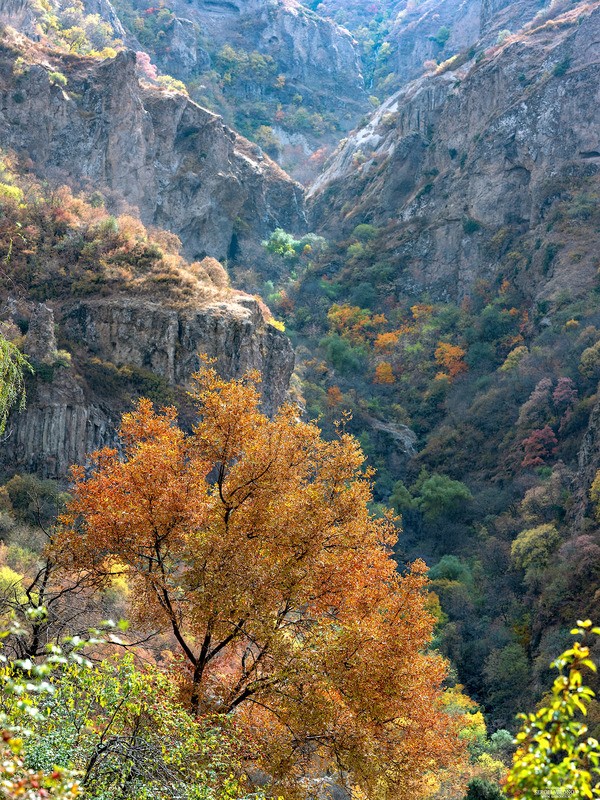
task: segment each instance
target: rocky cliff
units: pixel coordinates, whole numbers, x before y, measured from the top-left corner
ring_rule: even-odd
[[[502,31],[515,33],[528,23],[539,13],[544,13],[545,8],[552,15],[556,16],[556,9],[563,4],[556,2],[550,3],[546,0],[481,0],[481,8],[480,31],[482,38],[486,38],[489,43],[493,42],[493,37]]]
[[[0,25],[5,27],[9,25],[29,36],[35,36],[37,32],[38,17],[34,8],[29,0],[0,0]]]
[[[147,52],[160,71],[185,82],[194,98],[202,105],[220,112],[229,124],[264,147],[299,178],[313,177],[322,162],[312,163],[309,156],[323,147],[334,147],[342,133],[353,128],[361,116],[370,108],[361,71],[359,48],[347,31],[293,0],[174,0],[166,7],[154,5],[148,0],[114,0],[86,0],[86,8],[110,21],[115,31],[128,47]]]
[[[430,289],[439,297],[464,297],[477,280],[505,275],[537,296],[552,297],[566,289],[574,293],[586,290],[594,282],[596,266],[589,243],[597,237],[594,213],[600,158],[597,73],[599,60],[600,4],[579,4],[563,15],[511,37],[484,52],[483,56],[411,83],[379,108],[366,127],[356,131],[334,156],[328,168],[310,189],[313,225],[331,236],[348,233],[360,222],[370,222],[382,230],[381,245],[397,263],[396,285],[399,291]]]
[[[481,0],[426,0],[426,2],[415,5],[406,1],[399,11],[387,38],[392,45],[394,53],[392,60],[394,71],[401,85],[423,74],[425,63],[433,60],[437,62],[443,61],[471,46],[480,38]]]
[[[0,453],[0,472],[33,471],[45,477],[64,478],[72,464],[84,462],[87,454],[102,446],[114,444],[119,414],[131,407],[132,397],[148,394],[159,404],[179,401],[185,406],[185,389],[189,387],[191,375],[201,367],[200,353],[213,357],[222,376],[239,377],[252,368],[262,371],[263,407],[270,414],[286,399],[294,363],[293,348],[285,335],[267,323],[256,300],[240,293],[229,293],[220,300],[201,306],[180,307],[128,297],[53,305],[9,304],[3,316],[29,325],[24,347],[36,369],[35,379],[29,384],[27,410],[12,415]],[[56,351],[55,312],[59,339],[68,351]]]
[[[295,0],[194,0],[174,0],[171,7],[179,24],[196,23],[197,29],[196,48],[201,42],[213,58],[224,44],[260,53],[273,59],[277,65],[277,72],[285,77],[288,93],[299,93],[314,107],[339,113],[341,120],[349,112],[348,120],[353,121],[355,114],[364,111],[366,98],[361,76],[359,57],[351,36],[346,30],[310,11]],[[171,59],[171,66],[183,80],[191,77],[184,58],[179,66]],[[181,39],[181,33],[175,24],[174,36]]]
[[[497,39],[518,31],[546,6],[557,6],[547,0],[419,0],[381,0],[368,6],[356,0],[323,0],[317,7],[318,12],[329,16],[348,26],[364,43],[364,54],[369,85],[382,100],[408,82],[420,76],[430,68],[472,48],[480,48],[496,43]]]
[[[0,143],[30,159],[35,170],[51,182],[96,188],[108,194],[114,204],[124,203],[137,209],[144,222],[171,230],[179,235],[190,258],[209,256],[250,261],[260,258],[259,242],[277,226],[296,231],[304,226],[301,188],[255,146],[228,129],[220,118],[193,103],[185,95],[140,84],[135,73],[135,55],[127,50],[108,60],[61,55],[8,33],[0,46]]]
[[[252,297],[234,293],[231,298],[225,298],[202,307],[170,308],[162,304],[127,298],[79,302],[64,313],[64,332],[67,339],[85,350],[86,354],[117,365],[135,365],[164,378],[169,385],[188,386],[191,375],[201,367],[200,353],[216,359],[221,372],[230,377],[239,377],[249,370],[260,370],[265,385],[264,408],[271,413],[285,400],[294,363],[292,346],[286,336],[265,321],[257,301]]]

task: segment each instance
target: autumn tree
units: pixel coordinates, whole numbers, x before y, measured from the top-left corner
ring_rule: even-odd
[[[573,381],[567,377],[560,377],[552,394],[552,398],[556,407],[560,410],[564,410],[572,406],[578,400],[578,393]]]
[[[405,575],[398,574],[391,550],[397,536],[391,520],[370,515],[371,485],[358,442],[341,430],[336,441],[324,442],[316,425],[299,422],[296,408],[286,404],[272,420],[260,412],[255,374],[233,382],[222,381],[211,368],[195,376],[199,421],[190,435],[178,428],[172,407],[156,413],[148,400],[122,419],[122,451],[105,449],[93,455],[94,472],[76,468],[74,493],[55,555],[62,563],[107,578],[121,571],[131,585],[131,619],[141,627],[172,630],[189,680],[189,703],[193,713],[231,713],[247,737],[249,760],[269,773],[290,795],[310,774],[327,772],[370,793],[407,799],[423,796],[427,773],[461,762],[463,745],[456,736],[456,720],[443,711],[441,684],[447,672],[443,659],[427,650],[436,618],[427,610],[425,565],[417,561]]]
[[[459,346],[444,342],[439,342],[435,351],[435,359],[437,364],[446,371],[447,375],[452,379],[466,371],[467,367],[464,361],[465,350]]]
[[[554,455],[558,442],[552,429],[547,425],[542,428],[533,431],[522,443],[524,454],[522,462],[522,467],[533,467],[543,465],[547,459]]]
[[[387,385],[395,383],[395,378],[392,366],[389,362],[383,361],[376,366],[374,378],[374,383],[378,384]]]

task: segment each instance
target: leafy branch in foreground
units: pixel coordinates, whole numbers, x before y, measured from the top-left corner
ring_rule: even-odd
[[[155,666],[140,670],[132,653],[99,658],[110,643],[123,644],[110,630],[92,630],[86,639],[77,636],[64,639],[61,647],[50,645],[42,659],[12,659],[1,653],[0,679],[4,688],[0,696],[0,798],[7,800],[41,800],[48,797],[64,800],[78,796],[90,800],[234,800],[241,797],[263,800],[261,791],[248,796],[241,761],[234,722],[216,714],[193,718],[178,701],[179,684]],[[0,634],[1,641],[27,632],[15,625]],[[94,658],[93,664],[84,653],[86,647]]]
[[[520,716],[525,721],[516,738],[518,745],[505,787],[508,797],[527,798],[546,795],[585,798],[600,797],[600,745],[596,739],[587,736],[588,726],[577,715],[586,716],[590,703],[596,695],[591,688],[583,684],[584,670],[598,671],[590,655],[590,648],[585,642],[590,634],[600,635],[600,628],[592,626],[591,620],[579,621],[571,633],[583,637],[583,641],[577,641],[553,662],[552,666],[559,670],[560,674],[554,682],[551,694],[545,705],[536,712]]]
[[[12,407],[16,405],[21,409],[25,407],[25,399],[24,372],[33,370],[27,359],[14,344],[7,340],[0,333],[0,436],[4,433],[9,413]]]
[[[2,685],[0,712],[0,796],[5,800],[41,800],[48,797],[63,800],[80,796],[81,788],[75,772],[70,769],[52,765],[47,769],[32,769],[26,762],[26,742],[31,733],[30,727],[41,717],[40,706],[45,698],[55,693],[55,688],[51,680],[52,674],[61,667],[71,664],[90,669],[91,663],[81,652],[86,645],[100,642],[94,630],[92,638],[85,640],[79,637],[71,637],[65,641],[66,650],[55,645],[49,646],[47,655],[36,663],[29,659],[10,660],[0,652],[0,678]],[[19,636],[23,631],[16,623],[0,632],[1,647],[8,636]],[[43,608],[34,613],[41,617],[45,612]]]

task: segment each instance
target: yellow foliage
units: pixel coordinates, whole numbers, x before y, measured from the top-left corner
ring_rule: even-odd
[[[590,495],[590,499],[594,506],[595,515],[597,520],[600,520],[600,470],[598,470],[592,483],[589,494]]]
[[[332,329],[340,335],[356,343],[362,343],[376,335],[374,329],[386,323],[386,317],[382,314],[372,315],[368,310],[346,304],[333,304],[328,313],[328,320]]]
[[[23,198],[23,193],[21,189],[15,186],[10,185],[5,183],[0,183],[0,202],[7,200],[13,201],[18,203],[22,202]]]
[[[477,768],[478,776],[493,783],[501,783],[506,776],[508,771],[506,766],[502,761],[495,759],[488,753],[484,753],[477,759]]]
[[[13,570],[13,569],[6,564],[0,567],[0,594],[16,599],[24,597],[23,579],[23,575]]]
[[[424,318],[428,318],[435,308],[431,305],[423,304],[416,304],[411,307],[411,312],[415,321],[418,321]]]
[[[529,351],[525,345],[521,345],[510,351],[504,362],[499,369],[504,372],[509,371],[517,367],[519,363],[522,359]]]
[[[280,331],[283,332],[285,331],[285,325],[283,321],[277,320],[274,318],[272,318],[268,320],[268,324]]]
[[[401,331],[394,331],[392,332],[385,332],[378,335],[374,344],[376,350],[386,350],[391,349],[396,346],[400,338]]]
[[[327,394],[327,403],[330,408],[336,407],[340,405],[343,399],[342,392],[338,386],[333,386],[328,389]]]
[[[395,377],[393,373],[392,367],[389,362],[382,362],[377,365],[375,372],[374,383],[379,384],[391,384],[395,383]]]

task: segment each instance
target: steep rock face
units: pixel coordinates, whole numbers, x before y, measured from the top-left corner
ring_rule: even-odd
[[[553,25],[521,35],[480,62],[411,83],[381,107],[365,128],[358,130],[338,152],[310,192],[313,223],[328,235],[349,231],[363,220],[387,229],[382,244],[397,262],[397,286],[400,291],[431,289],[440,297],[465,296],[477,279],[493,277],[502,271],[548,298],[566,288],[577,293],[589,287],[595,273],[593,260],[584,253],[577,257],[576,271],[571,253],[577,249],[577,238],[597,235],[583,224],[567,234],[547,228],[547,218],[557,202],[568,202],[597,183],[600,164],[597,73],[599,58],[600,11],[598,2],[591,7],[582,5]],[[539,238],[541,233],[553,252],[530,243],[530,257],[510,249],[517,237]]]
[[[37,363],[50,363],[55,359],[57,352],[57,344],[56,340],[54,314],[52,309],[48,306],[44,304],[40,304],[31,318],[27,335],[25,352],[30,360]]]
[[[293,351],[289,340],[275,328],[265,323],[257,302],[251,297],[234,297],[232,301],[224,300],[201,308],[171,309],[159,304],[128,299],[88,301],[79,303],[66,313],[64,330],[67,337],[85,347],[89,354],[119,366],[131,364],[143,367],[163,377],[171,384],[188,385],[191,376],[201,365],[199,353],[217,359],[220,371],[228,377],[239,377],[249,370],[255,369],[261,371],[266,389],[264,399],[265,409],[271,413],[285,400],[294,363]]]
[[[140,7],[124,14],[128,25],[127,44],[138,50],[147,49],[160,70],[186,82],[200,103],[219,110],[230,125],[255,139],[293,175],[304,183],[313,178],[320,167],[323,152],[334,148],[341,135],[352,129],[370,108],[362,74],[358,46],[349,33],[330,20],[325,19],[293,0],[173,0],[168,7],[169,20],[164,25],[160,40],[143,37],[146,46],[134,42],[137,23],[143,26],[145,16]],[[159,10],[155,8],[146,13],[153,14]],[[122,0],[126,8],[129,0]]]
[[[45,477],[65,477],[71,464],[83,463],[88,452],[113,442],[114,434],[110,411],[91,400],[84,390],[85,384],[68,364],[57,362],[54,309],[44,304],[39,304],[30,310],[24,349],[38,373],[37,379],[29,382],[26,411],[12,414],[0,450],[0,472],[18,470],[37,473]],[[10,321],[14,316],[22,319],[23,307],[10,298],[3,315]]]
[[[115,439],[115,420],[109,408],[90,401],[76,375],[67,366],[55,370],[52,381],[38,380],[30,391],[26,411],[11,416],[7,434],[0,453],[0,472],[8,473],[21,472],[34,472],[43,477],[54,478],[65,478],[71,465],[85,462],[86,454],[104,446],[113,444]]]
[[[481,0],[481,35],[489,40],[494,35],[503,30],[507,30],[513,33],[519,30],[539,12],[550,4],[546,0]]]
[[[539,11],[549,4],[550,0],[418,0],[380,0],[368,10],[357,0],[324,0],[317,7],[318,12],[331,16],[355,31],[369,24],[371,12],[378,15],[380,32],[388,52],[384,59],[386,66],[393,69],[394,79],[386,79],[386,86],[398,88],[426,72],[425,64],[441,63],[474,47],[481,49],[495,43],[499,33],[517,32]]]
[[[258,259],[260,240],[277,226],[296,231],[304,226],[302,189],[256,147],[227,128],[219,118],[177,93],[141,87],[135,75],[135,58],[133,52],[121,52],[115,59],[103,61],[45,54],[27,47],[29,65],[14,75],[14,62],[21,52],[15,43],[5,42],[0,51],[0,136],[3,145],[29,157],[38,171],[53,181],[104,189],[138,209],[144,222],[167,228],[179,235],[189,258],[203,257]],[[62,72],[67,78],[66,88],[53,84],[52,71]]]
[[[600,466],[600,399],[594,406],[588,422],[588,426],[584,435],[578,455],[577,471],[573,483],[573,502],[570,511],[570,525],[575,532],[580,528],[589,506],[589,492],[591,485]]]
[[[402,85],[422,74],[424,69],[424,62],[432,60],[442,61],[474,44],[479,39],[480,29],[481,0],[427,0],[416,5],[406,2],[398,15],[388,38],[395,50],[394,59],[395,72]]]
[[[198,0],[175,0],[171,6],[181,26],[195,23],[199,32],[195,44],[190,36],[188,52],[201,45],[215,53],[225,44],[272,57],[277,64],[279,73],[284,75],[291,91],[301,94],[314,106],[333,111],[349,110],[355,114],[364,111],[366,99],[356,47],[349,33],[333,23],[318,16],[294,0]],[[186,80],[193,75],[195,55],[182,57],[180,65],[169,54],[171,73]]]
[[[37,36],[37,29],[38,19],[34,9],[31,4],[30,0],[0,0],[0,25],[5,26],[10,25],[28,36]]]
[[[233,293],[229,298],[202,307],[171,308],[162,304],[123,297],[103,300],[91,300],[57,308],[61,338],[68,343],[73,353],[72,363],[60,358],[54,337],[54,311],[44,304],[31,309],[25,348],[36,368],[36,378],[30,385],[26,411],[11,414],[7,435],[0,450],[0,472],[31,471],[50,478],[65,478],[72,463],[85,463],[86,454],[106,445],[114,445],[120,412],[125,409],[108,387],[98,386],[88,380],[90,365],[101,364],[110,376],[120,367],[135,367],[162,377],[167,384],[183,389],[189,385],[191,375],[201,366],[200,353],[216,359],[216,367],[224,377],[240,377],[249,370],[256,369],[262,372],[263,409],[271,414],[286,399],[294,364],[294,352],[287,337],[265,322],[256,300],[247,296]]]

